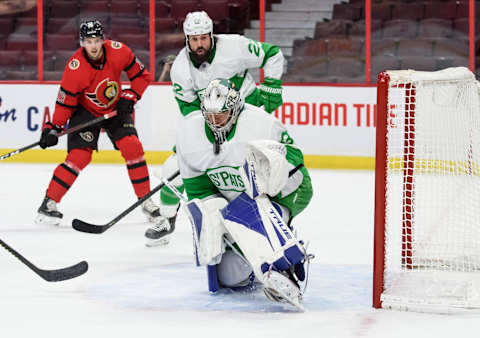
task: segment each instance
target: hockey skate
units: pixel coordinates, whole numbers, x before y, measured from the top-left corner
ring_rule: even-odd
[[[40,224],[59,225],[63,216],[63,214],[57,210],[56,202],[48,197],[45,197],[41,205],[38,210],[38,214],[35,223]]]
[[[149,222],[156,223],[158,222],[158,218],[161,217],[159,207],[153,202],[151,198],[149,198],[142,203],[142,211],[148,218]]]
[[[161,216],[157,219],[157,223],[153,226],[147,229],[145,233],[145,237],[147,238],[146,246],[151,247],[158,246],[162,246],[168,244],[170,239],[170,234],[172,234],[175,229],[175,224],[176,216],[168,219]]]
[[[301,303],[302,299],[302,293],[297,284],[289,278],[283,274],[279,272],[271,270],[264,273],[263,281],[264,287],[264,292],[267,298],[272,301],[277,302],[284,303],[288,303],[292,305],[302,312],[305,310]]]

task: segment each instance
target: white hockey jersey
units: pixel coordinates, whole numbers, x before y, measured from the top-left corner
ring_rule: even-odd
[[[293,168],[304,160],[300,150],[294,145],[292,139],[285,128],[275,117],[265,113],[262,109],[246,103],[245,108],[240,114],[234,128],[225,142],[221,145],[219,154],[214,154],[214,137],[201,114],[193,114],[182,120],[177,136],[177,157],[181,175],[185,184],[185,188],[189,199],[207,197],[220,194],[228,200],[232,200],[246,189],[240,177],[239,168],[245,162],[245,149],[248,142],[255,140],[272,140],[286,144],[287,148],[287,160]],[[289,179],[289,181],[282,191],[284,197],[298,188],[302,182],[306,172],[299,171]]]
[[[173,90],[183,116],[187,115],[199,108],[202,93],[212,79],[219,78],[225,78],[231,80],[240,91],[241,97],[244,99],[254,91],[256,87],[255,81],[248,71],[249,68],[264,68],[265,76],[280,80],[283,70],[284,56],[278,47],[267,43],[261,43],[236,34],[221,34],[215,36],[216,42],[209,60],[196,67],[192,61],[186,48],[182,49],[173,63],[170,75],[172,80]]]

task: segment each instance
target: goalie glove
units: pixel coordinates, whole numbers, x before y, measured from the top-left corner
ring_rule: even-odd
[[[283,102],[282,95],[282,80],[266,77],[264,81],[260,86],[260,101],[263,105],[265,110],[269,113],[271,113],[281,106]]]
[[[42,132],[40,139],[39,144],[42,149],[44,149],[48,147],[55,146],[58,142],[58,133],[60,133],[63,129],[60,127],[51,123],[52,122],[47,122]]]
[[[244,164],[240,171],[241,178],[245,185],[245,191],[250,198],[255,199],[259,196],[266,195],[273,197],[279,193],[285,185],[288,179],[289,169],[288,162],[285,157],[287,152],[284,144],[270,140],[261,140],[249,142],[246,147],[246,159]]]

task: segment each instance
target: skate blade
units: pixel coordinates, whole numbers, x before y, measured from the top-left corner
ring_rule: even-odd
[[[52,225],[56,226],[60,225],[61,221],[62,220],[56,217],[51,217],[46,215],[40,214],[38,214],[34,222],[37,224],[48,225]]]
[[[148,247],[161,247],[166,246],[169,244],[170,240],[171,239],[163,237],[159,239],[147,239],[146,243],[144,244]]]
[[[264,278],[264,292],[266,296],[269,300],[281,303],[287,303],[293,306],[298,310],[305,313],[305,309],[300,302],[301,297],[301,293],[299,293],[299,297],[290,297],[283,291],[283,287],[287,287],[284,281],[279,279],[275,276],[274,272],[271,272],[270,278]]]

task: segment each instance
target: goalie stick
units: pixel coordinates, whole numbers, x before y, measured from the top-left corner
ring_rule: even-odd
[[[82,261],[76,264],[69,267],[59,269],[49,270],[40,269],[11,247],[2,240],[0,238],[0,245],[23,263],[38,275],[45,280],[49,282],[55,282],[67,280],[77,277],[85,273],[88,269],[88,264],[86,261]]]
[[[117,111],[113,111],[109,113],[93,119],[84,123],[68,129],[63,131],[58,134],[58,137],[74,133],[88,127],[113,117],[117,115]],[[18,154],[22,152],[35,147],[39,145],[40,141],[31,144],[0,156],[0,161],[8,158]]]
[[[114,225],[120,220],[141,204],[162,188],[166,184],[163,182],[157,186],[144,196],[136,201],[136,202],[109,222],[103,225],[97,225],[88,223],[78,219],[74,219],[72,222],[72,227],[77,231],[95,234],[99,234],[104,232]],[[179,175],[179,171],[174,172],[167,180],[172,180]]]

